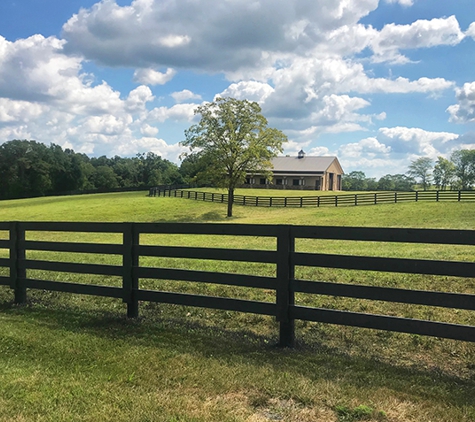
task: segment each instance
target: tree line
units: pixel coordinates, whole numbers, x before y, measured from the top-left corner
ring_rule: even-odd
[[[49,146],[32,140],[13,140],[0,145],[0,199],[7,199],[29,197],[75,192],[101,190],[111,190],[121,188],[136,188],[154,186],[164,184],[179,184],[184,183],[184,178],[177,165],[151,152],[138,154],[131,158],[124,158],[117,156],[110,158],[104,156],[91,158],[82,153],[77,153],[70,149],[64,149],[60,146],[53,144]]]
[[[428,157],[422,157],[412,161],[408,167],[408,171],[404,174],[386,175],[377,180],[374,178],[367,178],[364,172],[360,171],[355,171],[343,176],[342,182],[343,190],[352,190],[356,191],[367,190],[372,190],[408,191],[420,188],[426,190],[432,187],[441,190],[472,190],[475,184],[475,150],[464,149],[453,152],[449,159],[439,156],[435,161]]]

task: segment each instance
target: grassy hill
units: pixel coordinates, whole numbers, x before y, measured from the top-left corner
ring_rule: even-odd
[[[302,322],[298,322],[296,350],[275,349],[277,326],[273,318],[169,305],[142,304],[139,320],[126,320],[124,303],[118,300],[38,291],[28,293],[29,303],[25,306],[14,306],[10,288],[0,288],[0,421],[241,421],[256,422],[277,420],[290,421],[475,421],[475,348],[474,344],[419,336]],[[150,198],[140,192],[29,199],[0,202],[0,221],[83,221],[202,222],[399,227],[424,227],[472,229],[475,225],[475,203],[413,203],[341,208],[272,209],[235,206],[235,218],[225,219],[225,205],[173,198]],[[475,280],[376,274],[303,268],[300,275],[305,278],[473,293]],[[421,247],[404,245],[383,246],[372,242],[364,248],[354,242],[307,242],[297,245],[302,250],[326,249],[337,252],[466,260],[474,261],[475,253],[468,248]],[[370,302],[328,297],[315,297],[310,305],[474,324],[475,320],[470,312]],[[257,294],[246,289],[226,290],[222,287],[150,281],[150,287],[215,294],[230,294],[247,298]],[[215,237],[147,237],[144,242],[168,244],[220,245]],[[219,271],[265,273],[269,268],[224,263],[219,264]],[[260,239],[249,238],[244,244],[242,239],[228,239],[228,246],[268,249],[273,246]],[[218,264],[203,261],[192,263],[198,268],[215,270]],[[114,283],[118,280],[94,280],[79,276],[68,281]],[[72,240],[69,234],[45,234],[55,239]],[[67,259],[79,261],[85,257],[77,254]],[[170,260],[154,263],[177,265]],[[297,297],[303,303],[309,299]]]

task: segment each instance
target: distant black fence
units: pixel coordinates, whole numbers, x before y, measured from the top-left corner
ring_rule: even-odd
[[[138,317],[140,301],[157,302],[260,314],[274,316],[280,324],[280,346],[294,345],[295,319],[447,338],[475,342],[475,326],[471,326],[331,309],[306,307],[295,304],[295,292],[313,294],[470,310],[475,310],[475,295],[469,294],[424,291],[329,282],[300,280],[295,278],[295,266],[332,268],[475,278],[475,262],[465,262],[358,256],[299,252],[295,250],[296,239],[325,239],[453,245],[475,245],[475,230],[446,230],[265,225],[156,223],[79,223],[57,222],[0,222],[0,231],[8,232],[8,239],[0,240],[0,249],[9,250],[9,258],[0,258],[0,269],[10,274],[0,276],[0,283],[13,289],[16,304],[27,301],[27,288],[117,298],[127,303],[127,317]],[[157,279],[239,286],[276,291],[274,302],[266,302],[141,289],[138,282],[145,279]],[[140,240],[142,234],[163,234],[234,236],[258,236],[276,239],[275,250],[226,249],[203,247],[144,245]],[[166,257],[188,259],[234,261],[275,264],[275,273],[272,277],[144,266],[140,264],[142,257]],[[122,265],[104,265],[33,259],[28,257],[32,251],[50,251],[76,253],[117,255],[122,257]],[[66,232],[117,233],[121,235],[122,242],[114,244],[28,240],[32,231],[40,238],[41,232]],[[77,273],[121,277],[121,286],[93,285],[31,278],[30,270],[42,270],[63,273]]]
[[[423,201],[433,201],[437,202],[446,201],[475,201],[475,191],[438,191],[382,192],[350,194],[294,197],[249,196],[247,195],[234,195],[234,204],[247,206],[270,207],[297,207],[352,206],[373,205],[387,203],[414,202]],[[228,199],[227,194],[200,191],[184,190],[185,188],[168,187],[170,188],[156,188],[152,196],[160,196],[175,197],[191,199],[210,202],[217,202],[226,203]]]
[[[194,185],[186,184],[181,184],[179,185],[162,185],[149,188],[148,187],[150,197],[161,196],[170,196],[165,194],[168,192],[172,192],[176,190],[185,189],[195,188],[198,186]]]

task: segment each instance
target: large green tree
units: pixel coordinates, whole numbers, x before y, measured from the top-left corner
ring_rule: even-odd
[[[460,184],[459,188],[463,190],[470,189],[475,182],[475,150],[462,149],[452,152],[451,159],[455,166],[455,173],[458,179]]]
[[[412,161],[409,167],[408,175],[415,178],[420,180],[421,185],[422,185],[424,190],[427,190],[428,187],[430,187],[431,179],[432,160],[428,157],[422,157],[413,161]]]
[[[260,106],[255,102],[230,98],[218,98],[214,101],[198,107],[195,111],[195,115],[201,115],[200,121],[185,131],[185,140],[181,144],[190,148],[190,152],[184,154],[185,158],[195,155],[206,161],[205,175],[217,186],[228,189],[228,201],[227,216],[231,218],[235,188],[244,182],[246,175],[250,173],[268,174],[271,167],[270,160],[282,151],[282,143],[288,139],[281,131],[269,127],[266,118],[262,115]]]
[[[348,175],[344,175],[342,180],[343,186],[343,190],[354,191],[362,191],[368,189],[368,182],[365,173],[361,171],[351,171]]]
[[[433,173],[434,183],[438,189],[445,190],[447,186],[451,186],[455,178],[456,173],[456,169],[454,163],[447,159],[443,157],[439,156],[434,167]]]

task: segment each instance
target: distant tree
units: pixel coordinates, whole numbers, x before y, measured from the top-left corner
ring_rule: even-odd
[[[137,154],[140,178],[140,185],[145,186],[154,186],[164,184],[179,184],[183,182],[177,165],[169,161],[164,159],[152,152],[145,153],[141,153]]]
[[[206,161],[205,157],[201,157],[197,155],[190,155],[183,158],[179,171],[185,183],[194,183],[204,185],[208,185],[212,183],[211,179],[207,173],[208,164]]]
[[[366,179],[367,185],[367,190],[370,191],[374,191],[378,189],[378,181],[374,178],[368,178]]]
[[[51,152],[46,145],[40,143],[35,141],[19,140],[14,140],[0,145],[0,198],[4,199],[9,198],[16,198],[34,196],[41,196],[52,191],[53,187],[53,183],[51,177],[51,170],[54,161]]]
[[[412,191],[415,181],[413,178],[403,174],[394,174],[396,175],[387,174],[379,179],[378,184],[378,190],[393,191]]]
[[[395,183],[393,179],[392,175],[388,174],[379,179],[378,184],[378,190],[391,191],[395,190]]]
[[[95,171],[92,176],[93,183],[95,188],[105,190],[118,188],[119,186],[118,178],[111,167],[104,165],[102,165],[95,168]]]
[[[364,172],[360,171],[351,171],[348,175],[344,175],[342,179],[343,190],[360,191],[366,190],[368,187],[368,181]]]
[[[475,150],[462,149],[454,152],[451,156],[451,159],[455,166],[455,174],[459,181],[460,189],[465,190],[471,188],[475,180]]]
[[[445,190],[449,186],[451,186],[455,178],[456,174],[456,168],[454,163],[449,160],[439,156],[435,164],[433,172],[434,183],[438,189]]]
[[[429,186],[430,188],[431,178],[432,160],[427,157],[422,157],[414,161],[413,160],[409,166],[409,170],[407,174],[411,177],[414,177],[415,179],[419,179],[422,186],[425,191]]]
[[[185,157],[196,156],[207,161],[207,166],[204,172],[216,185],[228,189],[228,201],[227,216],[231,218],[235,188],[244,182],[246,175],[251,172],[263,174],[269,176],[269,170],[272,166],[270,159],[282,151],[282,144],[287,138],[281,131],[267,127],[267,120],[261,113],[261,107],[255,102],[230,98],[219,98],[213,102],[200,106],[195,110],[195,114],[201,115],[200,122],[190,127],[185,133],[185,140],[181,144],[190,148],[190,152],[184,154]]]

